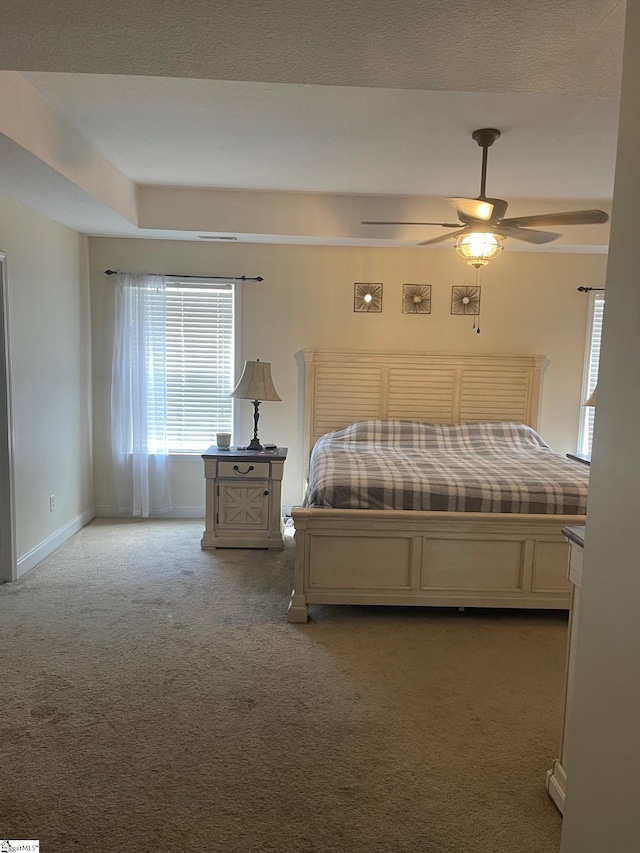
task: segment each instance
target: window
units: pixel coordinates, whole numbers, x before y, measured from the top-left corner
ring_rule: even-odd
[[[589,318],[588,322],[581,402],[586,401],[595,388],[597,383],[603,318],[605,301],[603,293],[591,291],[590,295]],[[591,453],[595,412],[595,408],[590,406],[581,406],[578,452],[587,455]]]
[[[167,435],[169,452],[202,453],[214,441],[216,432],[233,432],[233,399],[229,396],[232,390],[236,357],[235,346],[234,284],[225,284],[168,280],[166,288],[166,361]]]

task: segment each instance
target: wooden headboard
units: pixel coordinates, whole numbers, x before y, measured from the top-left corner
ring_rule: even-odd
[[[303,350],[305,362],[305,424],[304,443],[306,460],[317,439],[326,433],[359,420],[376,419],[406,419],[449,424],[484,421],[509,421],[523,423],[536,429],[538,422],[541,375],[546,356],[534,355],[376,352],[323,350]]]

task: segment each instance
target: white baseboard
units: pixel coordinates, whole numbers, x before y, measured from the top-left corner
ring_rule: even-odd
[[[567,774],[565,769],[558,758],[553,761],[552,769],[546,772],[546,785],[548,793],[560,812],[564,814],[564,810],[567,781]]]
[[[21,577],[37,565],[58,548],[68,539],[88,523],[95,517],[95,508],[91,506],[35,547],[17,560],[17,578]]]
[[[155,519],[188,519],[195,518],[204,520],[205,516],[205,506],[176,506],[173,510],[151,517]],[[95,516],[109,518],[131,518],[131,515],[119,511],[118,506],[106,505],[97,505],[95,508]]]

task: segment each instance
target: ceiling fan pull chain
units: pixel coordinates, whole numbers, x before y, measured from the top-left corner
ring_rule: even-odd
[[[482,281],[482,267],[478,267],[480,268],[476,268],[476,286],[478,289],[478,311],[477,315],[474,315],[474,322],[473,327],[478,335],[480,332],[479,320],[480,310],[480,289]]]

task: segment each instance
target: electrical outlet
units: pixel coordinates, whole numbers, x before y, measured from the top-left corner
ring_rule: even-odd
[[[56,507],[56,499],[55,495],[50,495],[49,498],[49,504],[50,512],[51,512],[55,511]]]

